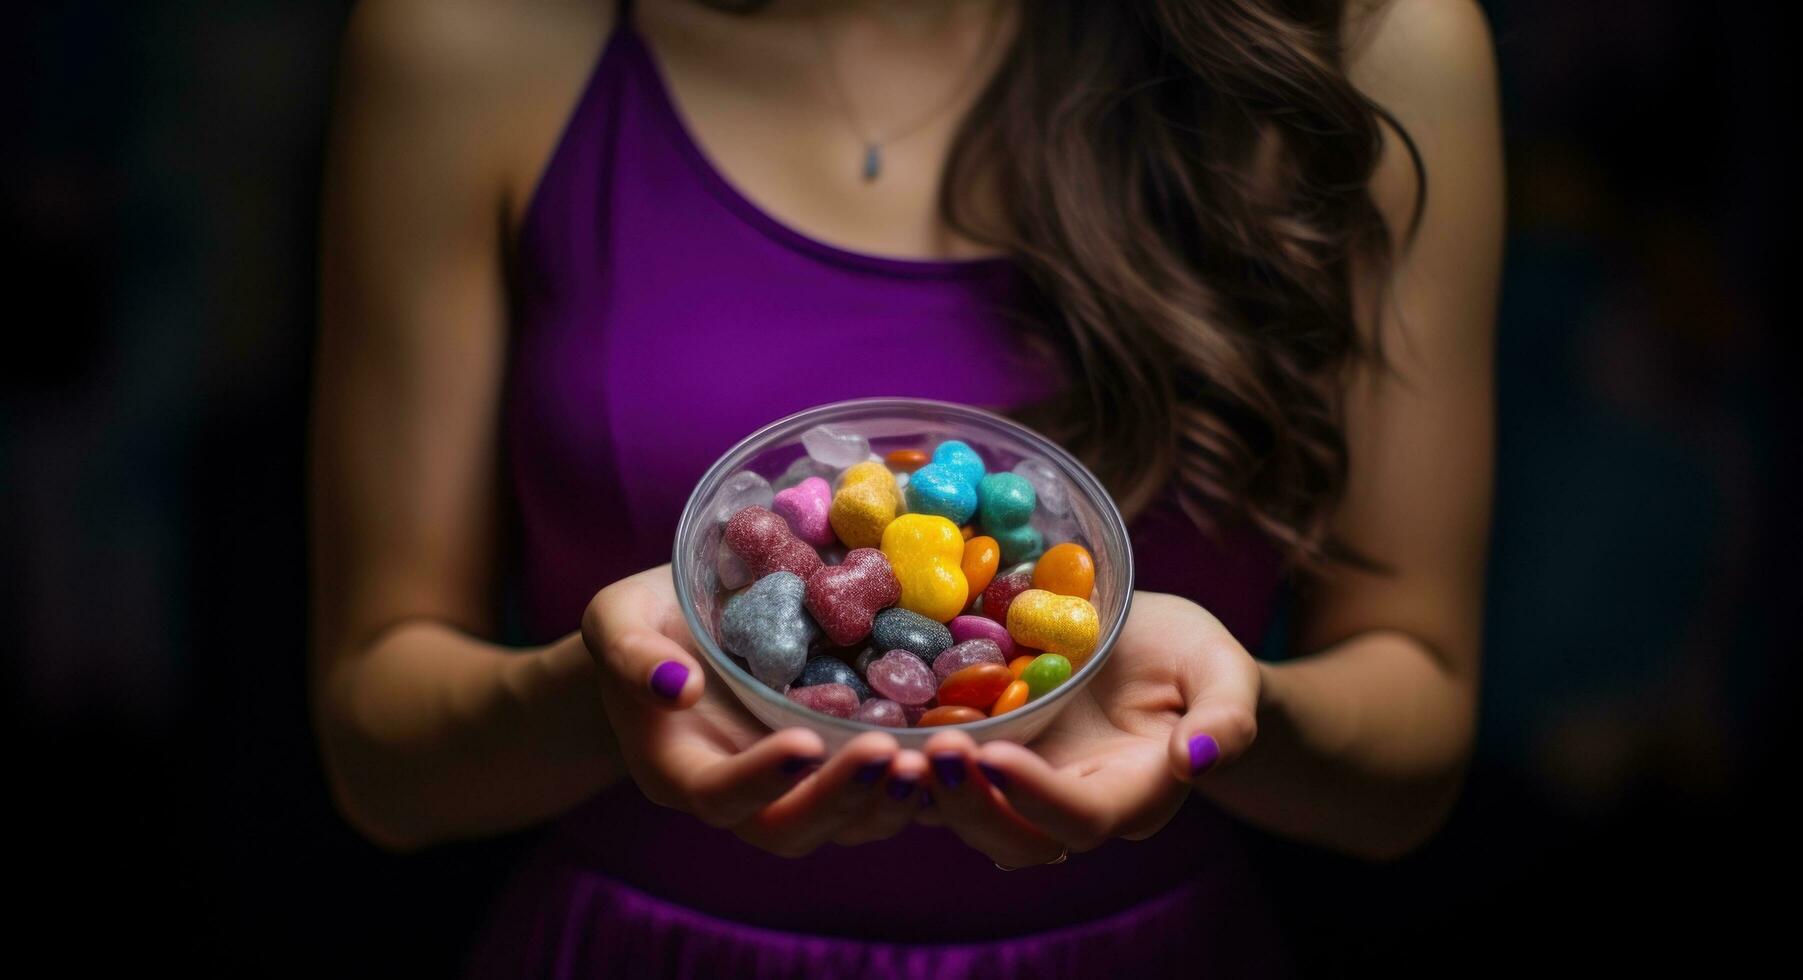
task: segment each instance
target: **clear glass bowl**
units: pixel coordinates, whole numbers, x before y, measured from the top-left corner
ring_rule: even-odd
[[[1024,743],[1037,736],[1106,663],[1127,615],[1133,590],[1133,562],[1127,528],[1114,502],[1092,474],[1062,448],[1024,426],[988,411],[964,405],[911,398],[869,398],[821,405],[773,422],[743,439],[714,464],[693,491],[679,523],[673,559],[674,585],[685,619],[716,679],[723,680],[750,712],[773,729],[800,725],[816,731],[834,748],[863,731],[879,729],[892,733],[904,746],[919,748],[936,728],[887,728],[827,715],[802,706],[759,681],[722,649],[718,640],[719,588],[716,560],[723,546],[723,523],[716,514],[723,485],[733,475],[747,468],[774,482],[804,451],[801,434],[823,423],[864,435],[878,455],[899,448],[930,449],[946,439],[963,439],[982,455],[990,472],[1009,470],[1028,457],[1044,460],[1062,477],[1069,503],[1069,516],[1057,516],[1040,507],[1033,519],[1051,544],[1068,538],[1082,543],[1093,555],[1096,570],[1095,601],[1101,628],[1097,649],[1072,677],[1048,694],[1002,716],[956,725],[977,740],[1004,739]]]

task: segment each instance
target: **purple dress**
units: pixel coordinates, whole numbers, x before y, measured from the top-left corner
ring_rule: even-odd
[[[888,259],[832,247],[780,223],[734,189],[701,153],[664,88],[654,55],[623,11],[529,205],[515,256],[513,322],[503,437],[520,557],[525,628],[535,643],[570,633],[593,592],[619,578],[669,560],[678,514],[695,482],[721,453],[759,424],[818,403],[872,395],[920,396],[1004,409],[1051,391],[1062,381],[1049,361],[1030,357],[1001,312],[1022,284],[1010,260],[934,261]],[[914,826],[891,840],[849,848],[829,845],[802,859],[776,858],[683,813],[651,805],[628,779],[561,816],[499,894],[468,962],[469,976],[922,977],[1287,975],[1291,969],[1239,824],[1195,794],[1162,832],[1143,842],[1114,841],[1056,867],[1003,872],[944,828]],[[1197,531],[1167,498],[1132,525],[1139,588],[1195,598],[1249,645],[1258,642],[1273,612],[1279,558],[1265,540],[1242,530],[1216,542]]]

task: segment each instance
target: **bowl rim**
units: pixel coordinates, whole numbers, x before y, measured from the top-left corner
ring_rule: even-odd
[[[750,449],[777,431],[819,418],[856,410],[866,414],[887,409],[917,411],[924,409],[970,418],[1007,430],[1049,458],[1059,463],[1092,500],[1100,501],[1103,520],[1119,537],[1123,592],[1120,614],[1099,638],[1096,652],[1053,692],[1006,714],[934,728],[971,732],[1015,724],[1081,690],[1110,657],[1131,610],[1135,579],[1131,535],[1115,501],[1089,469],[1062,447],[1036,431],[994,411],[965,404],[922,398],[886,396],[841,400],[797,411],[759,427],[725,451],[696,483],[682,511],[674,541],[671,568],[679,606],[695,643],[715,671],[732,676],[776,708],[808,712],[809,723],[842,731],[848,738],[867,731],[922,731],[911,726],[900,729],[828,715],[799,704],[760,681],[727,654],[700,618],[684,572],[689,564],[685,544],[705,529],[702,494],[741,466]]]

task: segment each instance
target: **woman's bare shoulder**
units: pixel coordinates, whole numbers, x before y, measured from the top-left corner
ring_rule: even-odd
[[[1494,44],[1486,14],[1476,0],[1349,0],[1343,25],[1343,42],[1347,70],[1356,84],[1381,103],[1454,99],[1485,100],[1493,93],[1495,78]]]
[[[340,98],[398,139],[454,152],[506,201],[510,213],[518,210],[557,140],[617,16],[614,0],[364,0],[354,8],[342,45]],[[423,151],[416,155],[424,165],[442,157]]]

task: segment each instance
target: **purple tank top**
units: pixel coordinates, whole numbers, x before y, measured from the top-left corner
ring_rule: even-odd
[[[1004,314],[1026,285],[1010,260],[928,261],[876,257],[825,244],[776,220],[725,180],[691,137],[649,48],[624,8],[528,205],[516,249],[503,456],[514,503],[524,628],[535,643],[572,632],[588,599],[608,582],[669,560],[676,522],[692,486],[719,455],[758,425],[817,403],[874,395],[919,396],[1007,409],[1055,389],[1062,380],[1051,361],[1029,355]],[[650,804],[628,779],[560,817],[499,897],[471,960],[471,975],[898,976],[1124,975],[1283,972],[1289,969],[1240,826],[1199,795],[1160,833],[1143,842],[1114,841],[1056,867],[1004,873],[945,829],[916,826],[887,841],[848,848],[829,845],[802,859],[775,858],[687,815]],[[1279,556],[1263,539],[1243,529],[1216,540],[1199,533],[1166,497],[1132,524],[1139,588],[1181,594],[1206,606],[1249,646],[1258,643],[1273,612]]]

